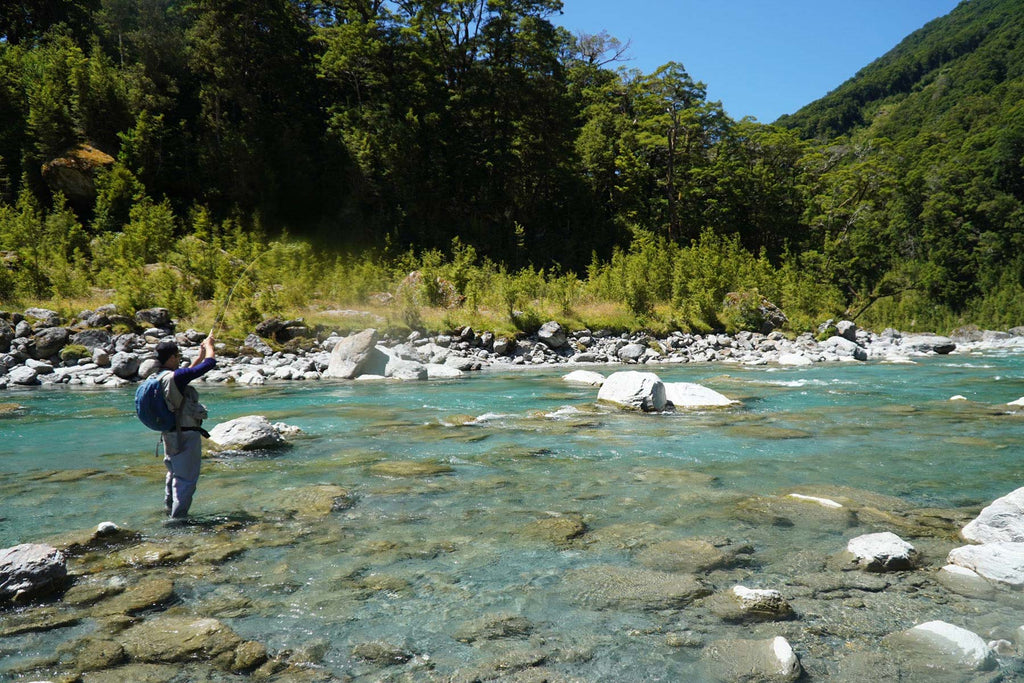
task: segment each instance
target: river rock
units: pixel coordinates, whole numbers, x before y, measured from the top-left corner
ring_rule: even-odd
[[[648,372],[628,371],[619,371],[611,374],[602,385],[598,394],[598,401],[612,404],[619,407],[631,410],[654,411],[660,411],[665,409],[667,400],[664,385],[656,374]]]
[[[160,307],[145,309],[136,311],[135,316],[135,320],[142,324],[157,328],[167,328],[171,326],[171,316],[168,309]]]
[[[31,307],[25,310],[24,315],[28,318],[40,321],[47,327],[56,327],[61,325],[61,319],[59,314],[55,311],[48,309],[35,307]]]
[[[5,353],[10,349],[10,345],[15,337],[15,331],[8,321],[0,319],[0,352]]]
[[[714,390],[699,384],[683,382],[664,383],[666,395],[666,400],[677,408],[695,408],[718,407],[733,405],[739,403]]]
[[[616,357],[621,361],[625,363],[636,363],[644,356],[648,349],[645,345],[637,343],[630,343],[625,345],[616,352]]]
[[[902,337],[900,341],[900,345],[904,351],[921,354],[932,353],[942,355],[948,354],[956,349],[956,343],[951,339],[947,337],[931,334],[907,334]]]
[[[23,544],[0,550],[0,604],[12,601],[18,602],[31,597],[48,593],[62,588],[67,575],[67,566],[65,556],[54,547],[42,544]]]
[[[851,321],[847,320],[844,320],[836,323],[836,331],[838,336],[853,342],[857,342],[857,325]]]
[[[733,681],[741,681],[749,683],[787,683],[798,680],[802,674],[802,668],[798,658],[787,640],[780,636],[766,640],[725,640],[712,643],[704,650],[703,659],[714,680]]]
[[[161,370],[162,366],[158,359],[154,358],[148,358],[140,362],[138,371],[137,372],[139,378],[143,379],[147,378]]]
[[[938,582],[954,593],[968,597],[982,599],[994,599],[996,595],[996,590],[993,584],[974,571],[957,565],[949,564],[940,568],[934,577]]]
[[[111,359],[111,373],[120,378],[125,379],[131,379],[136,376],[140,365],[140,359],[136,354],[123,351],[118,351]]]
[[[911,545],[892,532],[882,532],[857,536],[848,542],[845,557],[852,563],[867,571],[878,572],[911,569],[918,561],[918,551]]]
[[[549,321],[541,326],[537,333],[538,340],[553,350],[557,350],[563,348],[567,343],[567,334],[563,327],[558,323],[554,321]]]
[[[533,624],[523,616],[512,614],[497,613],[499,614],[488,614],[462,625],[455,631],[454,636],[456,640],[467,643],[514,638],[521,638],[529,635],[533,629]]]
[[[10,382],[16,385],[25,386],[39,385],[38,374],[36,370],[26,366],[19,366],[10,370],[7,375]]]
[[[49,327],[41,330],[32,337],[34,348],[33,357],[37,359],[44,359],[49,358],[55,355],[69,342],[70,336],[69,329],[62,327]]]
[[[377,640],[355,644],[352,648],[351,653],[354,658],[368,661],[381,666],[390,666],[404,663],[412,659],[416,655],[407,649],[384,641]]]
[[[187,616],[169,616],[165,615],[149,619],[128,629],[119,638],[126,653],[133,661],[157,663],[175,663],[196,660],[218,660],[224,669],[230,669],[234,661],[235,650],[243,643],[242,639],[225,624],[216,619]]]
[[[980,545],[965,546],[951,550],[947,557],[947,562],[968,569],[989,580],[1015,588],[1024,587],[1024,543],[1002,542],[993,542]]]
[[[525,536],[542,540],[557,545],[566,545],[586,532],[586,526],[581,520],[572,517],[563,516],[541,519],[527,525],[522,532]]]
[[[384,376],[394,379],[410,381],[419,381],[428,379],[428,371],[425,365],[415,361],[403,359],[396,356],[389,355],[384,371]]]
[[[963,529],[961,534],[965,540],[977,543],[985,543],[1001,541],[1010,542],[1024,542],[1024,486],[996,500],[981,511],[977,518],[968,523]]]
[[[565,577],[564,586],[573,597],[598,609],[609,608],[632,610],[657,610],[682,608],[700,598],[712,593],[699,579],[690,575],[608,565],[597,565],[569,571]]]
[[[458,368],[450,366],[446,364],[432,363],[428,363],[425,365],[427,373],[427,379],[431,380],[450,379],[456,379],[464,376],[464,372]]]
[[[821,345],[823,348],[831,351],[841,358],[845,357],[849,358],[853,358],[860,361],[865,361],[869,358],[866,350],[855,342],[840,336],[834,336],[825,340]]]
[[[657,542],[645,547],[636,554],[637,562],[648,568],[662,571],[686,573],[702,573],[718,569],[731,568],[748,563],[752,550],[751,546],[744,544],[734,544],[727,540],[720,540],[696,538],[689,538]]]
[[[374,474],[389,477],[416,477],[433,476],[453,472],[452,466],[426,461],[383,461],[371,465],[369,469]]]
[[[777,361],[780,365],[791,366],[804,366],[813,364],[812,360],[802,353],[796,352],[787,352],[779,355]]]
[[[738,584],[731,589],[715,596],[711,600],[711,611],[726,622],[739,623],[786,620],[795,616],[792,608],[780,591],[768,589],[751,589]]]
[[[349,509],[354,503],[354,499],[346,489],[335,485],[327,484],[319,484],[296,489],[288,489],[282,492],[281,503],[283,509],[295,513],[298,517],[313,518],[325,518],[333,512]]]
[[[581,370],[576,370],[563,376],[562,380],[568,382],[600,387],[605,382],[605,377],[599,373],[591,371]]]
[[[107,348],[112,342],[112,336],[110,332],[102,329],[89,329],[72,335],[70,339],[71,344],[83,346],[93,352],[97,348],[103,349]]]
[[[256,450],[280,448],[286,446],[287,442],[278,429],[268,421],[265,416],[257,415],[249,415],[218,424],[210,432],[210,441],[225,450]]]
[[[352,379],[363,373],[369,361],[380,353],[376,348],[378,337],[377,331],[371,327],[358,333],[353,334],[339,341],[332,350],[328,367],[323,374],[323,378]],[[374,372],[370,374],[383,374],[383,372]],[[385,356],[384,363],[385,367],[387,362]]]
[[[978,635],[970,631],[942,621],[932,621],[915,626],[905,631],[887,636],[882,641],[885,645],[908,657],[917,664],[913,669],[919,669],[923,672],[929,670],[936,672],[972,672],[993,670],[996,665],[996,659],[984,640]]]

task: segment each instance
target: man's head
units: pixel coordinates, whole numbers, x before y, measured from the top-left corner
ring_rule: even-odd
[[[177,344],[173,341],[165,340],[159,342],[156,347],[157,358],[161,365],[166,365],[170,358],[181,355]]]

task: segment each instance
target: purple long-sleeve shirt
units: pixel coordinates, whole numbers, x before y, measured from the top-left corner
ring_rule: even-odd
[[[207,358],[194,366],[175,370],[173,374],[173,380],[180,393],[184,393],[185,389],[190,382],[202,376],[212,369],[216,366],[216,362],[215,358]]]

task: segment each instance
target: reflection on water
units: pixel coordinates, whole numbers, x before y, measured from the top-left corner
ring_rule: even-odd
[[[162,516],[162,463],[153,454],[156,437],[133,420],[131,391],[11,390],[0,426],[0,548],[110,521],[185,553],[184,559],[138,570],[172,576],[180,609],[225,620],[242,636],[338,675],[370,680],[388,679],[387,666],[353,654],[370,641],[383,641],[411,656],[399,670],[412,679],[544,669],[584,680],[701,680],[701,648],[720,638],[786,636],[814,675],[833,675],[851,650],[872,650],[881,636],[931,619],[944,619],[993,637],[1020,626],[1019,605],[974,601],[947,592],[923,571],[850,588],[829,569],[829,560],[854,535],[887,529],[912,539],[935,567],[957,543],[949,528],[1020,483],[1023,410],[1004,405],[1024,394],[1024,358],[996,355],[976,361],[933,359],[910,365],[842,365],[793,369],[689,366],[654,368],[665,380],[703,383],[743,402],[734,409],[655,415],[624,414],[595,407],[596,388],[564,385],[558,373],[487,374],[444,384],[292,384],[255,388],[206,387],[201,392],[214,422],[256,412],[303,429],[293,448],[273,458],[207,458],[193,509],[195,524],[169,528]],[[799,614],[795,621],[738,626],[717,619],[665,575],[695,577],[711,593],[740,584],[781,589]],[[66,628],[0,638],[0,675],[91,632],[90,621]],[[838,514],[824,513],[784,494],[793,492],[834,499],[846,505]],[[923,530],[937,518],[949,527],[940,533]],[[102,571],[121,572],[113,555]]]

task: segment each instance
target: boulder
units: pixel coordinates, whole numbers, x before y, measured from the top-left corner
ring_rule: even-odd
[[[503,356],[515,350],[516,346],[516,341],[505,337],[499,337],[494,340],[492,350],[496,355]]]
[[[36,370],[26,366],[19,366],[12,369],[8,373],[8,378],[11,383],[22,386],[30,386],[39,384],[38,373]]]
[[[568,382],[600,387],[605,382],[605,377],[599,373],[591,371],[577,370],[564,375],[561,380]]]
[[[159,328],[167,328],[171,327],[171,316],[168,309],[160,307],[145,309],[136,311],[135,316],[135,320],[141,324]]]
[[[123,379],[131,379],[136,376],[140,366],[140,359],[136,354],[119,350],[110,360],[112,374]]]
[[[840,336],[832,336],[824,341],[821,345],[824,349],[831,351],[841,358],[845,357],[852,358],[861,361],[865,361],[869,358],[866,350],[855,342]]]
[[[960,533],[965,540],[976,543],[985,543],[1001,541],[1010,542],[1024,542],[1024,486],[996,500],[981,511],[977,518],[968,523]]]
[[[454,379],[463,377],[465,373],[457,368],[445,364],[429,363],[425,365],[427,373],[427,379],[433,380],[442,379]]]
[[[933,671],[964,672],[986,671],[994,669],[996,665],[996,659],[984,640],[978,635],[970,631],[942,621],[930,621],[899,633],[889,635],[882,640],[884,644],[919,662],[922,669],[929,669]]]
[[[665,409],[667,403],[665,386],[657,375],[649,372],[626,371],[612,373],[603,383],[598,394],[598,401],[629,410],[654,411],[660,411]]]
[[[222,449],[231,450],[258,450],[279,448],[287,446],[287,442],[282,435],[281,431],[269,422],[266,417],[259,415],[249,415],[218,424],[210,432],[210,441]]]
[[[49,327],[41,330],[35,334],[32,338],[34,349],[32,356],[37,359],[45,359],[55,355],[69,342],[70,336],[69,329],[62,327]]]
[[[857,326],[852,321],[844,320],[836,323],[836,327],[837,335],[852,342],[856,342]]]
[[[812,365],[813,361],[802,353],[790,352],[779,354],[777,361],[780,365],[791,366],[801,366]]]
[[[538,340],[553,350],[557,350],[563,348],[567,343],[567,334],[563,327],[558,323],[554,321],[549,321],[541,326],[537,333]]]
[[[913,546],[892,532],[882,532],[862,535],[852,539],[847,543],[846,556],[850,561],[866,571],[882,572],[887,571],[910,569],[918,562],[918,552]]]
[[[727,622],[740,623],[787,620],[795,616],[792,607],[779,591],[767,589],[751,589],[738,584],[731,589],[715,596],[711,602],[712,612]]]
[[[94,181],[95,175],[102,169],[113,165],[116,161],[112,156],[87,144],[79,144],[62,155],[43,164],[42,169],[42,176],[50,188],[65,195],[73,206],[80,210],[92,206],[96,197],[96,191]]]
[[[952,592],[968,597],[982,599],[993,599],[996,594],[996,586],[972,570],[956,565],[949,564],[941,567],[935,575],[936,580]]]
[[[15,331],[13,326],[8,322],[6,320],[0,319],[0,352],[5,353],[10,349],[10,345],[15,337]]]
[[[0,604],[12,601],[18,602],[30,597],[55,591],[62,588],[67,575],[66,557],[62,553],[52,546],[41,544],[23,544],[0,550]]]
[[[798,680],[802,674],[802,668],[798,658],[787,640],[780,636],[765,640],[723,640],[711,644],[703,651],[703,659],[714,680],[755,682],[764,683],[787,683]]]
[[[738,403],[714,390],[695,383],[680,382],[664,383],[667,401],[677,408],[694,408],[717,407],[733,405]]]
[[[352,379],[363,373],[368,363],[375,354],[380,353],[376,348],[376,343],[378,339],[377,330],[370,328],[361,332],[350,335],[337,343],[332,350],[329,365],[322,375],[326,378]]]
[[[749,563],[749,558],[752,548],[746,544],[735,544],[726,539],[685,538],[657,542],[645,547],[636,554],[637,562],[648,568],[662,571],[688,573],[703,573],[718,569],[729,569]]]
[[[1018,589],[1024,586],[1024,543],[1004,542],[992,542],[987,544],[965,546],[951,550],[947,557],[947,562],[970,570],[991,581]]]
[[[921,354],[932,353],[942,355],[948,354],[956,349],[956,343],[951,339],[947,337],[931,334],[911,334],[902,336],[900,342],[900,346],[906,351]]]
[[[212,660],[226,653],[233,653],[244,641],[225,624],[216,619],[187,616],[164,616],[149,619],[126,630],[119,638],[126,653],[132,661],[168,663],[185,662],[195,660]],[[235,657],[229,656],[222,661],[233,663]]]
[[[33,319],[42,322],[45,327],[56,327],[61,325],[61,317],[57,312],[49,309],[35,307],[27,308],[24,313],[27,318]]]
[[[154,358],[150,358],[145,360],[141,361],[137,373],[140,378],[144,379],[160,371],[163,368],[158,359]]]
[[[619,360],[626,363],[636,363],[644,356],[648,349],[645,345],[637,343],[630,343],[625,345],[616,352],[616,355]]]
[[[701,597],[709,596],[711,592],[698,578],[689,575],[607,565],[598,565],[569,571],[562,586],[575,598],[598,609],[609,608],[633,610],[658,610],[683,608]]]
[[[389,356],[383,373],[385,377],[401,380],[426,380],[428,377],[428,371],[425,365],[416,361],[408,360],[393,356]]]

